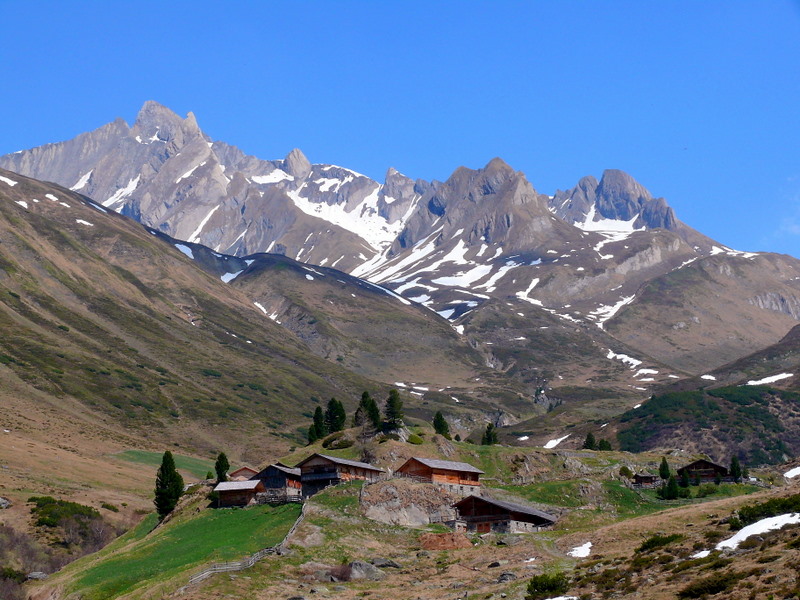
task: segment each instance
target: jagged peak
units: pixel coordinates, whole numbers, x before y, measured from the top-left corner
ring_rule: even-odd
[[[621,197],[636,201],[640,199],[648,200],[653,198],[648,190],[640,184],[630,175],[622,170],[614,169],[605,170],[597,187],[597,196],[606,195],[617,198]]]
[[[300,149],[295,148],[288,154],[284,160],[284,171],[299,179],[303,179],[309,175],[311,171],[311,163]]]

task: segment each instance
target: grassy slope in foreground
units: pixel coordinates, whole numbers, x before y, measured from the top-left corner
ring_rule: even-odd
[[[276,507],[262,506],[246,509],[202,510],[197,516],[190,512],[205,501],[199,499],[182,509],[183,514],[142,538],[133,541],[106,554],[105,558],[87,567],[81,560],[68,570],[77,570],[77,574],[69,590],[73,592],[80,592],[85,600],[112,598],[129,593],[142,584],[150,588],[157,582],[164,582],[176,575],[185,575],[192,566],[199,568],[208,563],[242,558],[263,548],[279,544],[300,514],[300,506],[294,504]]]
[[[174,454],[176,468],[181,471],[187,471],[199,479],[205,479],[206,473],[214,471],[214,461],[176,454]],[[115,457],[130,462],[152,466],[158,468],[163,460],[163,453],[150,451],[138,450],[127,450],[113,455]]]

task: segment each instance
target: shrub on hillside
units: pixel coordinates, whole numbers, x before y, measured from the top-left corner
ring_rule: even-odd
[[[747,575],[743,573],[732,571],[731,572],[717,573],[701,579],[694,581],[678,592],[678,598],[698,598],[720,593],[728,590],[732,587],[741,579]]]
[[[569,581],[564,573],[558,572],[556,573],[546,573],[532,577],[527,587],[527,594],[524,600],[541,600],[550,596],[563,595],[568,589],[569,585]]]
[[[423,440],[419,435],[415,434],[411,434],[407,439],[408,443],[415,445],[419,445],[423,444]]]
[[[663,535],[656,534],[644,541],[635,551],[638,553],[651,551],[657,548],[663,547],[683,539],[683,535],[679,534]]]

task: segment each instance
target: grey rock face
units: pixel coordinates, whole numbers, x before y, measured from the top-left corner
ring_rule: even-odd
[[[0,509],[6,509],[11,507],[12,505],[11,501],[3,497],[0,497]]]
[[[354,561],[348,564],[351,570],[351,579],[358,579],[379,580],[384,578],[386,574],[378,568],[373,565],[363,561]]]

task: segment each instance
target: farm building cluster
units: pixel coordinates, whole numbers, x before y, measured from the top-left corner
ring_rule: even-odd
[[[407,478],[422,483],[433,484],[464,499],[453,505],[456,517],[447,523],[456,529],[483,533],[492,531],[507,533],[528,532],[551,526],[556,522],[557,517],[530,507],[493,499],[482,495],[480,477],[484,472],[468,463],[415,457],[410,458],[392,474],[370,464],[316,453],[291,468],[278,462],[260,471],[244,467],[231,473],[229,481],[219,483],[215,489],[219,496],[219,507],[246,506],[259,503],[300,502],[329,486],[349,481],[360,480],[369,483],[393,477]]]

